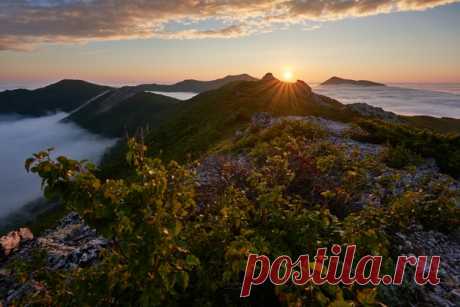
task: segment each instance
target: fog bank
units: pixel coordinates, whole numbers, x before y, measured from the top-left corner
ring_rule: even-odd
[[[405,115],[426,115],[438,117],[445,117],[460,118],[460,95],[445,92],[447,87],[451,92],[460,87],[452,85],[449,88],[442,84],[431,84],[424,88],[419,84],[420,89],[415,89],[391,86],[385,87],[367,87],[340,85],[341,86],[318,86],[313,88],[315,92],[331,97],[345,104],[356,103],[366,103],[373,106],[380,107],[387,111],[391,111],[398,114]],[[400,84],[400,86],[416,86],[412,84]]]
[[[53,115],[36,118],[21,118],[17,116],[0,116],[0,167],[1,171],[0,180],[0,217],[3,217],[42,195],[40,188],[40,178],[34,174],[27,173],[24,167],[24,161],[34,153],[54,146],[53,157],[64,155],[77,160],[86,159],[98,163],[105,149],[116,142],[112,139],[107,139],[87,132],[74,124],[59,122],[62,118],[66,117],[67,113],[59,113]]]
[[[181,100],[187,100],[192,98],[197,95],[198,95],[198,93],[190,92],[170,92],[152,91],[146,91],[146,92],[158,94],[162,95],[167,96]]]

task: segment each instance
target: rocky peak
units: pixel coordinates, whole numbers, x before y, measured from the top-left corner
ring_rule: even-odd
[[[297,80],[296,84],[295,82],[296,87],[297,87],[308,94],[309,96],[312,93],[312,89],[311,88],[307,83],[302,80]]]
[[[277,81],[279,80],[275,78],[273,74],[269,72],[270,73],[266,73],[262,79],[262,81],[272,81],[277,80]]]

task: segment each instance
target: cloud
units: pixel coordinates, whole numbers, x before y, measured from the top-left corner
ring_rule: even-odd
[[[178,31],[164,32],[156,32],[155,35],[156,37],[168,39],[193,39],[216,38],[231,38],[245,36],[251,34],[251,30],[247,27],[239,25],[232,25],[227,27],[216,29],[207,30],[203,30],[191,29]]]
[[[418,11],[432,8],[443,5],[459,2],[459,0],[343,0],[328,0],[320,1],[299,0],[286,2],[288,9],[288,13],[291,18],[300,19],[314,19],[322,21],[342,19],[352,17],[361,17],[393,12],[408,11]]]
[[[40,179],[37,175],[26,173],[23,162],[35,152],[51,147],[56,147],[53,156],[65,155],[75,159],[88,159],[97,163],[106,149],[115,143],[115,139],[107,139],[91,134],[71,123],[63,123],[59,121],[67,115],[63,113],[58,113],[53,115],[36,118],[19,118],[12,116],[0,115],[0,143],[9,145],[3,147],[0,153],[0,165],[2,172],[0,179],[0,195],[2,196],[0,210],[0,224],[2,224],[2,217],[19,209],[27,203],[41,197]]]
[[[256,33],[266,32],[293,24],[301,24],[373,15],[401,11],[423,10],[460,1],[460,0],[231,0],[133,0],[129,1],[109,0],[5,0],[0,3],[0,50],[32,50],[37,44],[50,43],[76,43],[105,40],[119,40],[157,37],[167,39],[228,38],[250,35]],[[188,29],[168,30],[164,28],[171,22],[182,23]],[[199,27],[201,23],[205,23],[213,19],[212,25],[205,29]]]

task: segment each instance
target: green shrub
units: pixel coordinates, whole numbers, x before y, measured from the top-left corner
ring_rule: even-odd
[[[422,162],[422,158],[418,155],[413,152],[402,145],[393,146],[389,145],[383,153],[383,161],[390,167],[400,169],[410,166],[416,166]]]
[[[416,192],[410,191],[399,197],[384,199],[381,207],[366,205],[360,211],[351,207],[363,193],[378,193],[366,184],[369,174],[377,176],[384,168],[377,159],[366,157],[323,139],[327,134],[315,125],[294,122],[284,123],[243,136],[240,141],[226,149],[228,153],[234,151],[246,154],[251,163],[246,176],[237,179],[232,168],[225,168],[221,176],[226,179],[224,191],[215,195],[215,202],[196,205],[200,191],[195,185],[195,175],[188,168],[173,162],[166,165],[160,160],[147,157],[145,146],[130,140],[127,159],[130,176],[123,179],[98,179],[93,165],[60,157],[53,161],[47,152],[38,153],[26,163],[28,168],[42,177],[45,192],[48,196],[59,197],[70,208],[76,210],[89,222],[113,241],[113,245],[105,252],[100,262],[92,267],[37,275],[33,277],[45,284],[47,290],[39,300],[40,304],[149,306],[154,305],[196,305],[202,306],[227,305],[236,306],[256,304],[275,305],[336,306],[355,305],[378,306],[377,288],[352,286],[276,286],[267,285],[256,287],[250,299],[239,299],[239,293],[248,253],[264,254],[272,258],[285,254],[295,258],[304,253],[315,254],[317,247],[329,247],[333,244],[358,244],[357,257],[369,254],[391,256],[390,233],[404,231],[412,224],[422,224],[428,229],[451,231],[458,227],[458,211],[453,200],[458,195],[449,189],[447,181]],[[383,271],[392,267],[391,258],[387,258]]]
[[[367,133],[352,134],[352,137],[358,140],[375,143],[384,144],[388,144],[394,147],[396,151],[394,155],[398,158],[394,161],[396,165],[403,164],[409,155],[421,156],[427,158],[434,158],[442,171],[456,178],[460,176],[460,142],[460,135],[442,134],[428,130],[424,130],[400,124],[393,124],[375,120],[361,120],[356,124]]]
[[[89,269],[71,271],[68,282],[52,277],[48,282],[52,284],[52,304],[58,303],[68,305],[82,304],[95,305],[111,304],[122,305],[159,305],[166,301],[172,302],[177,294],[188,287],[190,270],[199,265],[199,260],[190,252],[187,244],[188,220],[195,210],[194,193],[194,180],[191,172],[173,162],[165,166],[159,160],[146,157],[144,146],[131,141],[127,159],[134,171],[129,180],[107,180],[103,182],[93,175],[94,166],[84,161],[80,162],[61,157],[51,161],[48,151],[39,153],[27,162],[27,168],[41,176],[47,196],[59,196],[62,202],[71,208],[78,211],[87,221],[96,226],[104,224],[103,231],[106,236],[113,239],[113,244],[101,263]]]

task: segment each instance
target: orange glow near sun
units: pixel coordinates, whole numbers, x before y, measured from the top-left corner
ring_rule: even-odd
[[[294,77],[293,72],[290,70],[284,70],[282,76],[283,81],[288,82],[292,82]]]

